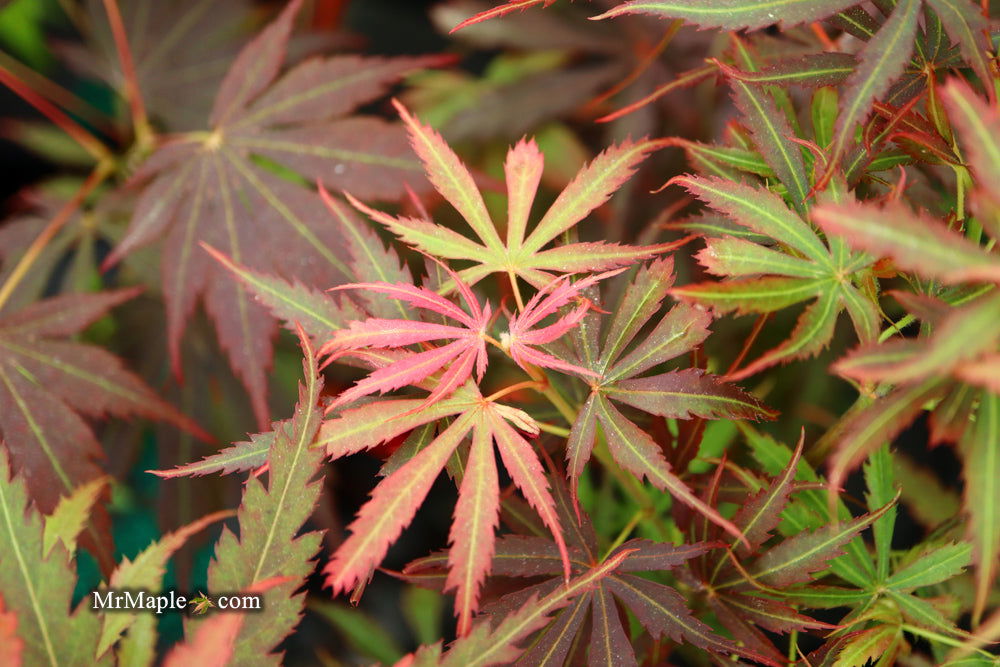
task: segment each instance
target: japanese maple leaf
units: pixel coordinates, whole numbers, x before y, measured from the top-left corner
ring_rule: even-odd
[[[603,242],[573,243],[543,250],[548,245],[585,218],[608,199],[634,172],[639,162],[664,144],[657,141],[624,142],[607,150],[582,169],[558,197],[529,235],[525,236],[532,207],[543,169],[543,157],[533,140],[522,140],[508,152],[505,168],[508,199],[506,241],[502,240],[468,169],[437,132],[419,122],[400,103],[394,102],[408,129],[412,146],[421,159],[431,182],[438,191],[461,215],[479,239],[479,243],[427,219],[396,217],[371,209],[349,194],[348,199],[360,210],[385,226],[405,242],[432,256],[445,259],[470,261],[477,264],[458,273],[470,286],[491,273],[507,273],[520,306],[518,276],[539,289],[552,281],[552,272],[575,273],[604,270],[624,265],[675,248],[676,244],[637,247]]]
[[[551,343],[564,335],[579,323],[591,308],[592,304],[587,299],[578,299],[579,303],[573,310],[553,323],[540,329],[534,327],[575,298],[582,291],[592,286],[601,280],[621,273],[624,269],[588,276],[574,283],[568,283],[569,276],[560,277],[536,293],[521,312],[511,315],[508,332],[501,335],[501,344],[522,368],[527,368],[529,364],[543,368],[549,368],[591,376],[598,376],[594,371],[559,359],[534,347]]]
[[[351,410],[324,425],[319,438],[332,458],[370,448],[418,424],[431,422],[450,413],[458,415],[431,442],[379,483],[351,526],[351,536],[339,547],[324,570],[327,585],[337,592],[349,590],[366,578],[383,559],[389,547],[412,519],[437,477],[462,441],[471,434],[472,442],[460,482],[459,495],[449,539],[452,545],[446,589],[455,591],[460,634],[467,633],[478,605],[479,587],[491,568],[500,499],[494,445],[511,479],[553,534],[565,578],[570,572],[569,558],[553,499],[541,465],[531,445],[516,429],[537,435],[538,428],[532,417],[520,410],[485,399],[473,385],[466,384],[461,395],[435,405],[445,409],[412,411],[414,400],[387,400]],[[371,432],[359,437],[345,437],[345,433],[360,428]]]
[[[588,571],[625,553],[630,553],[616,570],[555,615],[539,632],[517,664],[565,664],[574,645],[589,636],[589,665],[638,665],[634,649],[618,612],[618,603],[630,610],[654,638],[669,637],[672,641],[689,643],[712,653],[741,655],[769,663],[755,653],[740,648],[733,642],[718,636],[686,607],[683,597],[674,588],[637,576],[633,573],[666,572],[707,553],[719,543],[663,544],[644,539],[631,539],[601,558],[595,531],[585,513],[577,519],[564,482],[554,476],[551,481],[559,517],[566,529],[567,546],[574,575]],[[507,577],[553,577],[503,597],[485,607],[483,612],[496,620],[519,609],[535,596],[544,596],[563,586],[560,551],[557,544],[541,536],[505,535],[497,541],[491,575]],[[403,578],[425,586],[436,586],[451,557],[451,552],[441,552],[413,561],[404,568]],[[591,620],[590,633],[583,633],[588,615]]]
[[[352,56],[309,59],[278,78],[293,20],[302,3],[293,0],[271,25],[241,51],[221,83],[205,132],[180,135],[165,142],[142,166],[132,182],[144,184],[127,233],[106,261],[111,264],[138,248],[165,236],[161,268],[168,319],[168,343],[175,374],[180,372],[180,341],[190,315],[201,299],[216,327],[221,345],[250,394],[258,421],[267,425],[266,382],[276,324],[243,286],[229,279],[222,267],[196,245],[207,242],[236,261],[267,272],[294,277],[308,285],[324,288],[356,277],[342,214],[331,217],[317,194],[291,182],[260,162],[276,163],[312,182],[322,177],[328,184],[351,188],[372,197],[397,197],[406,180],[418,184],[419,164],[411,158],[402,128],[371,117],[345,117],[348,112],[380,95],[402,75],[435,59],[369,59]]]
[[[572,427],[567,443],[568,472],[574,494],[578,480],[591,454],[600,424],[612,455],[621,466],[641,478],[646,478],[730,530],[736,530],[712,508],[707,506],[673,473],[659,446],[650,435],[619,410],[614,403],[619,402],[656,416],[685,419],[694,416],[706,418],[757,419],[774,416],[759,401],[742,390],[698,369],[672,371],[643,376],[645,372],[695,348],[706,339],[711,318],[706,311],[684,304],[677,305],[660,318],[654,328],[627,354],[626,349],[658,311],[673,282],[673,260],[665,257],[639,269],[604,328],[601,342],[601,321],[583,320],[575,330],[573,353],[578,361],[596,376],[589,381],[591,391]]]
[[[320,350],[321,354],[336,354],[363,348],[402,348],[412,344],[451,339],[451,343],[406,356],[398,361],[375,371],[351,388],[341,393],[330,406],[330,410],[377,391],[382,393],[408,385],[417,383],[451,363],[426,401],[428,405],[451,393],[475,372],[480,381],[488,363],[486,345],[487,331],[491,318],[491,307],[488,302],[483,307],[468,287],[460,280],[455,281],[470,312],[466,312],[447,299],[427,289],[406,284],[366,283],[351,283],[333,289],[364,289],[405,301],[416,307],[441,314],[464,325],[458,326],[413,320],[371,318],[350,323],[349,327],[335,332],[333,336]]]
[[[51,512],[62,495],[68,495],[79,485],[104,474],[99,464],[104,454],[85,417],[137,415],[171,422],[206,439],[207,435],[157,395],[114,356],[99,347],[69,340],[116,306],[134,296],[138,290],[121,290],[110,292],[61,296],[39,301],[20,310],[0,313],[0,430],[16,470],[23,475],[32,497],[42,512]],[[98,515],[98,520],[107,521],[106,515]]]
[[[335,356],[363,348],[403,348],[413,344],[444,340],[453,342],[409,355],[378,369],[349,389],[341,393],[330,406],[331,410],[377,391],[382,393],[408,385],[417,384],[447,366],[423,407],[438,401],[458,388],[474,373],[480,381],[488,365],[486,342],[498,343],[487,333],[493,317],[490,302],[481,305],[471,289],[457,274],[444,267],[459,291],[468,309],[468,314],[446,298],[425,288],[407,284],[355,283],[337,287],[332,290],[361,289],[383,294],[459,322],[460,326],[413,320],[373,318],[351,322],[348,328],[337,331],[319,352]],[[533,329],[536,325],[574,298],[581,290],[618,271],[588,277],[569,285],[563,278],[555,280],[535,295],[522,312],[511,316],[509,328],[499,343],[522,368],[529,364],[592,376],[593,371],[560,360],[532,347],[553,341],[572,329],[591,306],[585,299],[570,313],[541,329]]]
[[[803,313],[789,338],[740,370],[729,374],[726,379],[740,380],[773,365],[815,355],[829,344],[840,312],[847,311],[860,341],[873,341],[878,333],[879,317],[874,301],[854,283],[862,281],[862,270],[875,260],[865,253],[852,253],[842,240],[831,237],[826,245],[809,224],[787,206],[779,196],[767,190],[710,177],[682,176],[671,180],[741,226],[774,240],[785,249],[770,247],[732,236],[706,239],[706,246],[696,258],[710,273],[730,278],[722,282],[706,282],[674,288],[671,292],[675,297],[711,308],[718,313],[770,313],[810,299],[815,300]]]

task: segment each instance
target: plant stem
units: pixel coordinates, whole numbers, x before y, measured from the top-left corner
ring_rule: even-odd
[[[615,539],[607,549],[600,562],[605,561],[615,549],[619,547],[628,537],[638,524],[640,520],[649,514],[649,510],[645,508],[639,508],[633,515],[626,524]]]
[[[50,101],[66,109],[71,109],[76,115],[85,119],[91,124],[106,127],[109,119],[105,114],[85,100],[63,87],[28,67],[6,53],[0,51],[0,67],[4,68],[30,88]]]
[[[568,437],[570,433],[570,430],[565,428],[542,422],[535,421],[541,431],[562,437]]]
[[[518,312],[524,311],[524,305],[517,281],[516,275],[512,269],[508,269],[508,273],[510,282],[515,299],[518,308]]]
[[[87,130],[70,118],[67,114],[36,92],[5,67],[0,66],[0,83],[6,86],[69,135],[99,162],[110,159],[110,153],[103,143]]]
[[[30,245],[0,288],[0,309],[1,311],[14,291],[46,246],[80,206],[88,195],[112,172],[109,161],[101,161],[95,168],[70,200],[65,203],[48,224]]]
[[[117,0],[103,0],[105,10],[114,39],[124,79],[124,93],[129,105],[137,144],[142,147],[151,145],[153,133],[148,121],[136,72],[124,25],[121,16]]]

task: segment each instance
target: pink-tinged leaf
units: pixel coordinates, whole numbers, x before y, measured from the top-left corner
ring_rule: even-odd
[[[829,271],[814,263],[743,239],[729,237],[705,239],[706,247],[696,255],[697,260],[708,272],[718,276],[743,277],[769,274],[810,279],[819,278],[829,275]]]
[[[475,428],[472,443],[460,488],[450,535],[449,568],[445,589],[455,591],[455,610],[458,617],[458,636],[465,636],[471,628],[472,618],[478,608],[479,590],[490,567],[494,549],[495,531],[498,525],[499,487],[491,439],[491,428],[481,417]]]
[[[370,208],[358,200],[349,193],[345,193],[346,198],[357,209],[383,225],[404,242],[430,255],[445,259],[455,259],[478,260],[489,253],[487,249],[448,228],[433,223],[425,219],[405,217],[395,217]]]
[[[522,140],[508,152],[504,167],[508,198],[507,239],[507,246],[512,248],[521,246],[524,240],[524,236],[534,200],[544,167],[544,159],[534,140]]]
[[[850,7],[852,3],[844,0],[703,0],[697,3],[691,3],[680,0],[631,0],[593,18],[597,20],[629,14],[645,14],[664,19],[682,19],[701,28],[721,28],[732,30],[760,28],[780,22],[786,29],[802,23],[820,20]]]
[[[476,311],[471,316],[449,300],[429,290],[409,284],[400,283],[396,284],[378,283],[353,283],[333,288],[333,290],[365,290],[387,295],[391,298],[404,301],[414,306],[432,311],[459,321],[471,328],[477,326],[475,317]],[[478,309],[478,301],[474,307]]]
[[[945,227],[943,223],[923,214],[914,214],[904,203],[890,202],[881,207],[868,204],[821,205],[812,211],[813,220],[829,234],[836,235],[853,247],[877,256],[890,257],[898,267],[928,278],[936,278],[951,284],[973,281],[1000,282],[1000,257],[990,254],[971,241]]]
[[[406,399],[375,402],[344,411],[338,416],[323,423],[316,443],[316,447],[324,447],[329,458],[335,459],[374,447],[423,424],[467,411],[476,403],[476,395],[460,393],[414,413],[414,409],[424,402],[420,399]]]
[[[458,211],[487,247],[496,250],[503,246],[480,193],[469,171],[440,135],[430,127],[422,124],[407,111],[399,102],[394,100],[394,104],[409,132],[412,147],[424,164],[429,179],[446,200]]]
[[[994,201],[1000,202],[1000,111],[996,104],[988,105],[965,83],[958,79],[951,79],[943,88],[943,98],[950,120],[957,129],[959,138],[978,185],[985,190]],[[959,0],[939,0],[942,4],[957,5],[961,4]]]
[[[194,664],[203,667],[224,667],[233,663],[236,653],[236,643],[247,617],[246,612],[232,611],[228,613],[217,613],[200,625],[191,639],[173,648],[164,661],[164,667],[189,667]],[[241,592],[252,594],[261,594],[277,586],[296,579],[293,577],[276,576],[257,583]]]
[[[591,590],[615,570],[632,552],[621,552],[540,598],[532,598],[494,626],[488,619],[476,624],[471,633],[453,643],[441,663],[441,667],[484,667],[513,662],[524,650],[518,646],[528,635],[545,626],[552,613],[565,606],[575,597]]]
[[[7,665],[11,667],[21,667],[24,648],[24,643],[17,634],[18,619],[14,613],[6,609],[2,596],[0,596],[0,664]]]
[[[366,347],[381,348],[402,347],[417,343],[448,339],[458,339],[467,337],[470,333],[469,329],[423,321],[370,318],[363,321],[353,321],[348,328],[337,331],[321,350],[320,354],[335,354],[342,351]]]
[[[1000,394],[982,390],[975,424],[969,424],[960,445],[964,461],[965,492],[964,505],[970,520],[967,526],[967,538],[973,545],[973,553],[976,566],[976,591],[973,612],[974,624],[980,619],[986,607],[1000,568]]]
[[[340,393],[335,401],[327,409],[332,410],[375,392],[383,393],[422,381],[445,366],[463,352],[469,349],[469,343],[464,340],[458,340],[441,347],[414,354],[388,366],[376,370],[350,388]]]
[[[806,257],[822,266],[830,266],[832,262],[829,251],[815,232],[793,211],[789,210],[782,199],[770,191],[711,177],[680,176],[670,180],[668,184],[678,184],[716,210],[727,215],[734,221],[756,232],[773,238],[800,252]]]
[[[372,493],[371,498],[361,509],[350,527],[351,535],[337,550],[323,571],[326,585],[332,588],[334,593],[351,590],[356,584],[366,578],[371,570],[381,562],[390,545],[410,522],[453,451],[474,425],[473,413],[466,413],[458,418],[430,444],[399,469],[380,483]]]
[[[599,394],[592,393],[582,407],[571,429],[566,446],[567,472],[570,479],[570,486],[573,502],[577,505],[577,492],[580,478],[587,462],[591,456],[596,439],[597,417]]]
[[[504,4],[491,9],[482,11],[463,21],[450,30],[450,34],[464,28],[495,18],[501,17],[518,10],[523,11],[533,6],[541,4],[546,7],[554,3],[556,0],[509,0]]]
[[[832,286],[831,279],[804,280],[797,278],[766,276],[761,278],[737,279],[714,283],[703,283],[673,288],[670,293],[677,298],[697,302],[722,314],[734,311],[738,314],[773,312],[815,297]]]
[[[529,346],[551,343],[565,334],[579,323],[591,307],[589,302],[584,300],[574,309],[550,325],[540,329],[533,328],[539,323],[578,296],[581,291],[604,279],[619,274],[623,269],[589,276],[571,284],[566,276],[554,280],[537,292],[520,312],[511,317],[508,332],[503,339],[513,359],[524,368],[527,364],[598,377],[597,372],[558,359],[549,354],[533,349]]]
[[[628,289],[624,291],[621,303],[615,308],[611,317],[600,358],[600,368],[606,369],[609,361],[616,358],[649,320],[656,314],[674,281],[673,264],[673,257],[659,258],[648,264],[640,266]]]
[[[699,369],[685,369],[648,377],[623,380],[604,388],[603,392],[612,399],[630,405],[650,414],[677,419],[688,419],[695,417],[710,419],[756,419],[777,416],[754,397],[734,385],[725,383],[716,376],[708,375]]]
[[[812,580],[814,573],[826,567],[828,561],[842,553],[842,546],[875,521],[896,504],[894,500],[875,511],[851,520],[826,526],[812,532],[803,532],[785,540],[763,554],[749,571],[756,582],[772,587],[784,588],[794,584]],[[735,585],[747,585],[742,577],[720,584],[719,589]]]
[[[953,310],[936,326],[933,333],[923,340],[906,339],[891,341],[885,344],[869,346],[854,351],[835,365],[833,369],[845,376],[868,381],[875,380],[896,384],[923,379],[931,375],[946,375],[954,368],[996,348],[1000,333],[993,325],[1000,320],[1000,297],[987,295],[974,302]]]
[[[548,243],[575,225],[604,203],[634,174],[637,167],[649,154],[663,146],[662,142],[643,139],[637,142],[627,141],[607,149],[581,170],[560,194],[524,243],[523,250],[529,254],[535,253]]]
[[[1000,394],[1000,354],[991,354],[972,362],[960,364],[953,370],[954,375],[971,384],[984,388],[996,394]]]
[[[551,532],[559,550],[563,563],[564,576],[568,581],[570,574],[570,568],[568,551],[562,536],[562,529],[542,466],[530,444],[493,409],[489,411],[486,415],[504,465],[511,478]]]
[[[886,94],[909,62],[914,46],[921,3],[917,0],[900,0],[890,16],[858,54],[859,65],[847,80],[845,91],[841,98],[839,114],[835,125],[833,142],[830,146],[826,179],[831,175],[853,142],[856,125],[865,119],[873,104]]]

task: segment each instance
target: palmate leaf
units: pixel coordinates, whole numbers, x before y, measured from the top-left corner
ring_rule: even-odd
[[[695,496],[671,470],[658,444],[613,404],[619,402],[660,417],[687,419],[693,416],[705,418],[758,419],[774,416],[758,400],[741,390],[697,369],[690,369],[643,376],[649,370],[697,347],[708,335],[709,316],[706,312],[681,304],[668,311],[645,338],[629,352],[624,352],[643,328],[657,313],[673,282],[673,261],[667,257],[640,268],[606,328],[599,348],[600,324],[596,322],[581,324],[576,339],[576,355],[581,365],[598,376],[589,380],[591,392],[572,427],[567,444],[568,471],[574,496],[579,478],[595,444],[599,423],[612,456],[621,466],[640,478],[645,478],[732,531],[732,525]]]
[[[665,143],[651,140],[626,141],[603,152],[577,174],[531,231],[527,234],[527,225],[543,168],[543,157],[534,140],[522,140],[508,152],[505,167],[508,201],[506,241],[502,240],[469,171],[440,135],[430,127],[422,124],[397,102],[396,106],[409,131],[412,146],[423,162],[429,179],[436,189],[460,214],[478,238],[478,242],[426,219],[396,217],[371,209],[352,196],[347,197],[358,209],[386,227],[406,243],[429,255],[443,259],[471,261],[476,265],[458,272],[459,277],[471,286],[491,273],[507,273],[519,299],[518,277],[539,288],[551,282],[553,273],[574,273],[611,269],[673,249],[674,244],[641,247],[602,242],[574,243],[542,250],[607,201],[635,171],[638,165],[652,152],[662,147]]]
[[[351,535],[337,550],[324,570],[327,585],[337,592],[349,590],[368,575],[382,560],[390,545],[410,522],[438,475],[465,437],[471,433],[473,444],[460,487],[450,540],[453,544],[447,587],[456,591],[456,612],[461,633],[467,633],[478,604],[479,587],[490,568],[499,504],[496,467],[492,443],[496,446],[507,472],[554,537],[562,559],[565,577],[569,576],[568,556],[554,502],[540,463],[532,447],[511,424],[534,435],[538,433],[534,420],[526,413],[508,406],[485,400],[471,384],[456,402],[461,412],[437,437],[379,484],[350,527]],[[399,426],[391,423],[400,402],[411,413],[414,401],[386,401],[368,406],[370,416],[389,425],[393,431],[385,431],[375,436],[380,440],[391,436]],[[374,438],[366,438],[361,448],[349,440],[346,449],[327,443],[334,457],[378,443]],[[437,415],[426,416],[422,409],[404,430],[434,419]]]
[[[803,23],[823,19],[856,4],[847,0],[705,0],[695,3],[681,1],[631,0],[593,18],[601,19],[630,14],[645,14],[666,19],[682,19],[701,28],[722,28],[727,30],[754,29],[780,23],[787,28]]]
[[[82,483],[101,477],[102,448],[83,417],[124,416],[136,415],[167,421],[206,438],[201,430],[155,394],[146,384],[126,369],[119,359],[101,348],[68,340],[137,292],[131,289],[94,294],[61,296],[43,300],[17,311],[0,313],[0,427],[15,470],[23,474],[34,501],[42,512],[52,512],[61,495],[69,495]],[[90,547],[102,542],[93,528],[86,538]],[[108,520],[102,510],[95,517],[100,525]],[[103,558],[104,549],[96,553]]]
[[[70,605],[77,574],[71,562],[71,555],[61,543],[56,543],[47,555],[43,555],[43,524],[41,515],[30,502],[26,483],[20,478],[14,476],[5,448],[0,447],[0,552],[4,553],[0,565],[0,589],[8,613],[16,617],[16,636],[22,646],[21,657],[24,665],[75,665],[84,666],[113,664],[109,656],[99,657],[96,653],[100,619],[87,607],[86,600],[71,614]]]
[[[233,664],[281,664],[281,654],[273,652],[283,638],[293,631],[303,612],[304,594],[295,594],[315,567],[312,559],[319,549],[321,536],[319,532],[299,533],[314,510],[320,491],[320,482],[315,479],[321,468],[322,453],[311,447],[319,429],[321,414],[318,405],[322,382],[318,374],[314,353],[304,333],[300,333],[305,357],[304,364],[305,383],[301,386],[294,418],[278,426],[268,453],[268,477],[266,486],[254,475],[247,480],[238,516],[240,531],[239,537],[226,528],[216,545],[215,556],[208,569],[208,587],[214,591],[233,591],[252,590],[277,577],[282,577],[263,597],[267,614],[248,615],[234,631]]]
[[[445,667],[482,667],[499,664],[508,664],[517,658],[524,650],[518,645],[530,634],[546,624],[550,614],[565,606],[574,598],[592,589],[627,560],[630,552],[623,550],[545,595],[530,598],[516,611],[508,615],[494,626],[488,619],[476,625],[469,634],[456,640],[438,663],[422,663],[418,652],[415,664],[439,664]]]
[[[814,230],[776,195],[768,191],[709,177],[682,176],[672,179],[713,208],[754,232],[768,236],[789,249],[785,252],[737,238],[706,239],[706,248],[698,254],[698,260],[710,273],[731,278],[723,282],[703,283],[675,288],[671,292],[675,297],[710,307],[720,313],[772,312],[809,299],[816,299],[804,311],[789,339],[727,378],[735,380],[747,377],[772,365],[814,355],[829,344],[839,314],[846,309],[860,341],[874,340],[878,331],[878,315],[874,304],[852,283],[851,276],[873,262],[864,255],[847,253],[840,242],[827,247]]]
[[[411,158],[402,129],[375,118],[346,116],[356,107],[378,97],[405,73],[436,61],[432,59],[370,59],[348,56],[308,60],[278,78],[292,24],[302,2],[296,0],[267,28],[243,49],[223,79],[205,132],[180,135],[167,142],[144,163],[133,180],[144,185],[126,235],[107,260],[110,265],[136,249],[164,236],[162,279],[168,318],[168,343],[175,372],[179,372],[180,341],[187,319],[199,301],[203,301],[234,369],[249,390],[260,425],[267,425],[266,370],[271,358],[274,321],[241,285],[225,278],[220,266],[196,245],[205,241],[239,262],[270,273],[295,277],[307,285],[324,288],[353,278],[350,231],[336,215],[331,216],[317,195],[277,174],[271,163],[311,181],[323,178],[330,186],[349,187],[365,197],[395,197],[402,194],[405,180],[420,185],[419,164]]]

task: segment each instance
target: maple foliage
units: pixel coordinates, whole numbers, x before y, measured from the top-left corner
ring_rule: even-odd
[[[344,664],[450,665],[989,665],[997,661],[1000,560],[1000,82],[996,8],[973,0],[604,0],[452,0],[430,3],[89,0],[77,3],[7,2],[0,10],[0,83],[19,98],[0,134],[44,161],[45,181],[19,163],[0,227],[0,665]],[[185,599],[163,614],[137,599],[147,600]],[[229,609],[222,596],[263,607]]]

